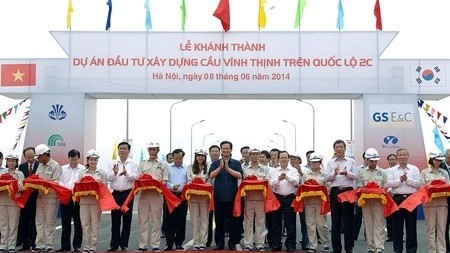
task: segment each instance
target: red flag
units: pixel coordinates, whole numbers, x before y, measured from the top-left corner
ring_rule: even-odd
[[[216,10],[213,15],[214,16],[220,20],[221,20],[222,26],[225,32],[227,32],[230,28],[230,15],[229,0],[220,0],[219,4]]]
[[[377,29],[381,31],[382,29],[382,25],[381,10],[379,0],[376,0],[376,2],[374,8],[374,14],[376,18],[376,29]]]
[[[1,64],[1,86],[36,86],[36,64]]]

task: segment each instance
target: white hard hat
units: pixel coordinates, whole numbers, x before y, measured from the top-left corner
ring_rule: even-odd
[[[321,161],[323,160],[323,156],[318,154],[319,153],[314,152],[310,154],[310,161],[312,162]]]
[[[439,160],[445,160],[445,158],[443,154],[439,152],[430,152],[429,154],[429,158]]]
[[[251,148],[249,151],[249,153],[260,153],[260,150],[257,148]]]
[[[14,159],[19,160],[19,155],[16,153],[12,151],[4,158],[7,159]]]
[[[100,157],[97,151],[93,149],[89,150],[86,154],[87,159],[88,158],[93,157],[99,158]]]
[[[206,149],[202,148],[198,148],[200,149],[196,149],[194,153],[196,155],[202,155],[207,156],[207,154]]]
[[[49,153],[50,151],[49,147],[44,144],[40,144],[35,147],[35,155],[36,157],[42,155],[46,153]]]
[[[380,158],[380,157],[377,150],[373,148],[368,148],[365,152],[364,157],[367,159],[374,161],[378,161]]]
[[[300,152],[296,151],[293,152],[289,154],[291,155],[289,156],[293,157],[297,157],[301,159],[301,155]]]
[[[147,144],[147,148],[159,148],[160,146],[159,142],[155,142],[151,141],[148,143]]]

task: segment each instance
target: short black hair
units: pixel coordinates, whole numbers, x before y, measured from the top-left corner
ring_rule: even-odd
[[[3,154],[0,150],[0,159],[3,159]]]
[[[287,157],[290,157],[290,155],[287,151],[283,150],[284,151],[279,151],[278,156],[279,159],[280,155],[280,154],[285,153],[289,156]]]
[[[208,150],[210,152],[213,148],[217,148],[220,152],[220,147],[219,146],[214,144],[215,145],[211,145]]]
[[[75,149],[73,149],[69,151],[68,154],[68,158],[70,158],[75,157],[80,158],[80,156],[81,156],[79,151]]]
[[[131,146],[128,142],[122,141],[124,142],[120,142],[117,147],[118,148],[123,145],[126,145],[129,151],[130,149],[131,151]]]
[[[270,150],[270,153],[275,152],[277,152],[278,156],[280,152],[280,150],[276,148],[274,148]]]
[[[342,140],[338,139],[340,140],[336,140],[333,144],[333,150],[337,144],[343,144],[345,149],[346,147],[346,143]]]
[[[261,155],[263,155],[268,159],[272,158],[271,157],[270,152],[266,150],[262,150],[264,151],[261,151]]]
[[[365,154],[366,153],[365,150],[362,154],[362,158],[365,159],[366,159]]]
[[[397,155],[392,153],[393,154],[389,154],[387,157],[387,159],[388,161],[390,157],[393,156],[397,159]]]
[[[178,148],[172,151],[172,155],[175,156],[176,154],[180,154],[181,153],[183,157],[185,156],[185,152],[180,148]]]
[[[172,155],[173,158],[173,156],[172,153],[167,153],[169,154],[166,154],[165,158],[166,156],[166,161],[168,159],[169,155]]]
[[[314,150],[310,150],[306,152],[306,157],[311,154],[315,152]]]
[[[248,146],[243,146],[244,147],[241,147],[240,151],[241,155],[243,151],[245,149],[250,149],[250,147]]]
[[[233,148],[233,144],[229,141],[222,141],[220,144],[221,149],[223,146],[223,145],[228,144],[229,144],[231,151]]]

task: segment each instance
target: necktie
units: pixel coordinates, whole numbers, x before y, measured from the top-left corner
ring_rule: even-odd
[[[30,177],[33,173],[33,165],[31,164],[29,164],[29,175]]]

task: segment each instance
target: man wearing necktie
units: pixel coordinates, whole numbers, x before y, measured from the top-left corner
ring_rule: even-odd
[[[24,207],[20,210],[20,214],[17,240],[18,244],[22,244],[22,248],[19,249],[19,251],[27,251],[31,248],[35,248],[36,230],[35,220],[36,212],[36,207],[37,191],[34,191],[31,195]],[[25,178],[27,178],[36,172],[37,166],[38,168],[38,163],[35,159],[35,151],[34,147],[28,147],[23,150],[23,155],[26,160],[27,161],[19,165],[19,170],[23,173]]]

